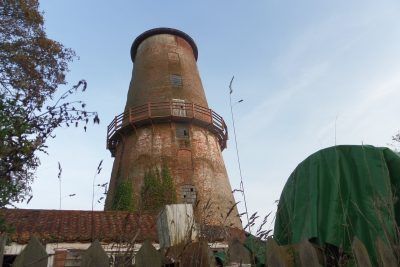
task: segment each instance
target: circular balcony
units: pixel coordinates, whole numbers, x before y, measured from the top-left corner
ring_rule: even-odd
[[[113,157],[115,156],[115,150],[123,135],[133,130],[138,127],[155,123],[170,122],[185,122],[194,124],[208,129],[217,136],[221,150],[225,149],[226,147],[228,136],[227,127],[222,117],[212,110],[193,103],[174,101],[168,102],[147,103],[143,105],[130,108],[123,113],[118,115],[114,119],[109,125],[107,129],[107,149],[109,149]]]

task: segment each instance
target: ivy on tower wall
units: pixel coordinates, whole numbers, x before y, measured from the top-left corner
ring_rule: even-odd
[[[167,166],[163,165],[161,171],[157,168],[150,168],[146,173],[144,177],[144,183],[141,189],[141,206],[143,210],[150,211],[157,211],[165,205],[169,204],[176,203],[176,193],[174,184],[173,179]]]
[[[112,205],[112,210],[129,211],[133,211],[135,210],[134,199],[133,186],[131,181],[123,181],[117,186],[115,196]]]

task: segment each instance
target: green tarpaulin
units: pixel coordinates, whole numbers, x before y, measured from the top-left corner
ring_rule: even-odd
[[[371,146],[348,146],[336,146],[322,150],[312,155],[298,165],[287,181],[280,198],[274,230],[274,235],[279,245],[294,244],[307,239],[322,245],[327,244],[335,245],[350,254],[352,241],[355,235],[365,244],[372,261],[376,263],[376,254],[374,244],[377,236],[388,243],[398,242],[395,234],[400,222],[400,204],[397,199],[400,195],[400,156],[387,148],[378,148]]]

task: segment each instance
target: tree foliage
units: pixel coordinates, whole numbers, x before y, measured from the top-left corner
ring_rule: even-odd
[[[393,144],[393,148],[395,152],[399,155],[400,155],[400,133],[395,134],[397,135],[392,136],[392,140],[396,143]]]
[[[398,142],[400,142],[400,133],[398,133],[398,134],[393,136],[393,141]]]
[[[44,28],[44,20],[37,0],[5,0],[0,6],[0,208],[14,202],[23,201],[30,193],[30,185],[34,177],[35,171],[40,162],[37,156],[38,151],[46,152],[46,139],[55,137],[54,130],[61,126],[66,126],[82,124],[86,132],[86,125],[91,117],[95,123],[99,122],[97,113],[85,111],[85,103],[78,101],[68,101],[67,97],[79,91],[85,91],[87,86],[86,81],[82,80],[70,89],[61,94],[56,91],[60,85],[66,84],[65,76],[68,71],[68,65],[76,56],[74,51],[51,39],[47,38]],[[60,95],[56,99],[55,94]]]

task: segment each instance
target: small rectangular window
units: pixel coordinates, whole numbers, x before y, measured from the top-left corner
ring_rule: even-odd
[[[179,54],[174,52],[170,52],[169,51],[168,56],[169,61],[175,62],[179,62]]]
[[[188,106],[185,104],[185,100],[179,99],[172,99],[172,115],[176,116],[185,117],[186,117],[186,113],[187,109]]]
[[[81,266],[82,259],[82,255],[84,252],[84,250],[74,249],[69,249],[66,256],[65,261],[65,266]]]
[[[182,199],[183,203],[194,204],[196,203],[197,193],[196,195],[196,190],[194,186],[195,185],[184,185],[180,188]]]
[[[182,79],[181,75],[175,74],[171,74],[170,77],[170,81],[173,87],[182,87]]]
[[[183,124],[176,124],[176,137],[182,139],[189,139],[189,127],[187,125]]]

